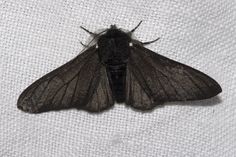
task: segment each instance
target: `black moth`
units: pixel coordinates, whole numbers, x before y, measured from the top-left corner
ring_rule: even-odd
[[[132,39],[132,35],[141,22],[132,30],[127,33],[113,25],[108,29],[100,33],[93,33],[81,27],[86,31],[93,36],[93,40],[95,44],[91,44],[86,47],[85,51],[72,60],[55,70],[47,74],[28,87],[20,96],[17,104],[18,108],[26,112],[37,113],[52,110],[56,110],[68,108],[74,108],[83,109],[92,112],[100,112],[113,106],[115,102],[121,103],[123,102],[127,105],[140,110],[149,110],[165,102],[174,101],[199,100],[209,98],[215,96],[222,91],[220,85],[214,80],[205,74],[186,65],[182,64],[158,54],[142,46],[152,43],[153,41],[145,43]]]

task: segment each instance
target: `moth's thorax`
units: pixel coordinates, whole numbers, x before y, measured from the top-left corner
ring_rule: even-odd
[[[103,34],[99,37],[97,43],[99,56],[101,61],[102,62],[108,65],[114,65],[126,63],[128,59],[130,52],[129,43],[131,42],[131,38],[129,34],[122,31],[118,29],[114,28],[110,28]]]

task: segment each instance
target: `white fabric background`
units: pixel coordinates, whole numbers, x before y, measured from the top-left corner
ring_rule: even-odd
[[[45,156],[49,157],[108,156],[146,156],[156,156],[181,157],[185,156],[218,157],[231,157],[236,156],[236,68],[236,1],[232,0],[155,0],[151,1],[139,0],[130,1],[78,0],[0,0],[0,73],[0,157],[38,157]],[[166,56],[192,66],[204,72],[214,78],[221,84],[223,91],[220,96],[204,101],[181,103],[168,103],[163,107],[157,108],[152,112],[143,113],[135,111],[122,105],[117,105],[112,109],[100,114],[90,114],[84,111],[72,110],[46,113],[34,115],[22,112],[16,108],[17,97],[28,85],[48,72],[65,63],[77,55],[83,49],[78,41],[86,41],[89,35],[78,27],[82,25],[92,31],[108,27],[113,23],[125,29],[132,29],[141,20],[145,20],[136,32],[136,36],[142,41],[146,41],[161,37],[159,41],[147,47],[152,50]]]

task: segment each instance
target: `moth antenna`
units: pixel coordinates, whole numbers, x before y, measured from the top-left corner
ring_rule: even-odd
[[[97,34],[90,31],[82,26],[79,27],[88,33],[93,36],[96,36]]]
[[[141,44],[146,45],[153,43],[159,40],[161,38],[159,37],[156,39],[151,41],[145,42],[141,42]]]
[[[142,21],[143,20],[141,20],[136,27],[131,30],[130,32],[132,33],[141,25]]]

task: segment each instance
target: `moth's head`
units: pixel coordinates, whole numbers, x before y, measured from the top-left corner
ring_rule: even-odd
[[[110,25],[110,27],[106,29],[104,29],[100,31],[95,33],[90,31],[85,28],[81,26],[80,27],[84,30],[91,35],[92,39],[87,46],[82,43],[82,45],[86,46],[87,47],[91,45],[94,45],[103,42],[108,42],[118,41],[118,43],[122,43],[120,42],[123,41],[127,43],[129,43],[135,38],[133,34],[134,31],[138,28],[142,21],[140,21],[138,25],[136,27],[129,31],[130,30],[125,30],[121,28],[119,28],[115,25]]]
[[[114,25],[116,24],[112,25],[111,24],[110,29],[118,29],[116,25]]]
[[[128,35],[126,32],[119,28],[118,29],[116,25],[111,25],[110,28],[108,28],[104,35],[105,36],[108,38],[114,38],[127,37]]]
[[[117,27],[116,25],[111,25],[109,29],[108,28],[105,34],[107,37],[112,37],[110,38],[116,37],[114,38],[118,37],[117,38],[121,37],[125,37],[125,36],[129,38],[132,38],[133,36],[133,32],[139,27],[142,22],[141,20],[136,27],[129,31],[118,28]]]

